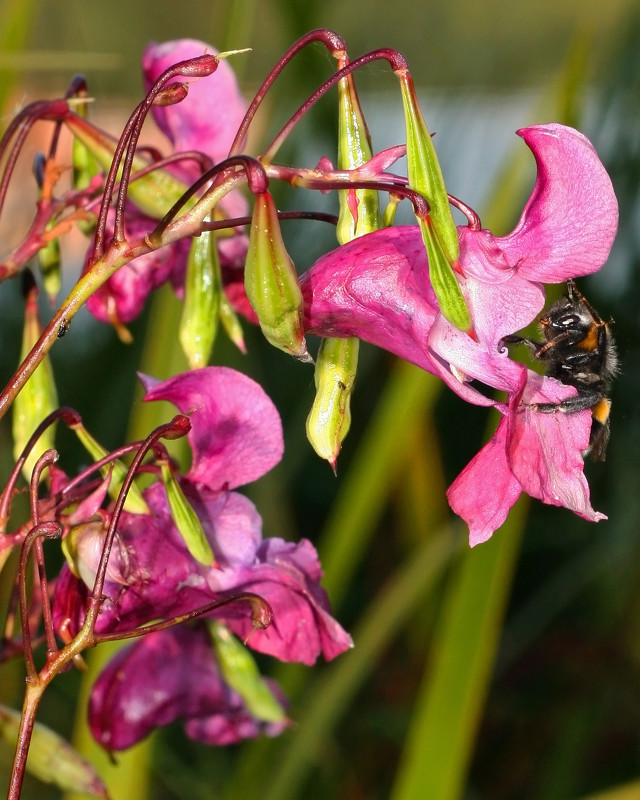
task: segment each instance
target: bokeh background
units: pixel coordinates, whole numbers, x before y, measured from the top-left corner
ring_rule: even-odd
[[[83,723],[88,681],[75,673],[59,677],[44,702],[40,719],[71,738],[99,764],[115,799],[330,800],[457,800],[630,800],[640,797],[640,468],[638,322],[640,283],[640,12],[634,0],[523,0],[517,4],[494,0],[378,0],[312,3],[302,0],[181,0],[111,0],[105,4],[83,0],[5,0],[0,3],[0,102],[5,125],[17,108],[38,97],[62,95],[73,73],[84,72],[95,100],[93,117],[114,133],[141,97],[140,56],[147,42],[187,36],[207,40],[220,49],[253,48],[232,61],[248,97],[287,46],[311,28],[328,26],[346,37],[352,57],[382,46],[398,48],[409,60],[450,191],[468,202],[497,234],[510,231],[533,184],[534,166],[526,148],[513,133],[523,125],[554,120],[574,125],[590,136],[612,176],[621,208],[620,232],[608,266],[580,286],[606,318],[613,315],[623,370],[613,390],[612,438],[607,463],[587,466],[594,506],[610,518],[595,526],[558,509],[522,501],[492,541],[470,552],[463,527],[447,508],[444,490],[490,434],[497,421],[480,409],[469,408],[424,374],[364,345],[353,404],[354,424],[339,460],[337,479],[306,443],[303,424],[313,397],[313,372],[269,348],[256,331],[246,331],[250,354],[243,358],[221,339],[211,360],[236,367],[262,382],[285,420],[286,455],[280,467],[248,491],[264,517],[265,535],[311,538],[320,550],[336,615],[354,635],[356,648],[332,664],[306,669],[260,660],[265,672],[278,676],[290,697],[296,726],[277,739],[218,750],[189,742],[177,723],[111,764],[90,746]],[[134,386],[136,368],[162,378],[185,367],[173,347],[177,302],[164,291],[131,328],[135,343],[123,346],[112,331],[82,314],[52,354],[61,403],[76,406],[97,438],[112,448],[156,424]],[[377,150],[402,140],[405,132],[394,77],[382,66],[371,66],[356,78]],[[274,132],[333,68],[320,46],[304,53],[278,82],[261,124]],[[335,107],[326,99],[285,152],[292,163],[315,164],[322,154],[335,158]],[[17,280],[0,285],[0,383],[5,384],[17,363],[21,334],[21,303]],[[7,217],[0,221],[0,249],[29,221],[34,196],[28,165]],[[301,271],[331,245],[332,231],[290,231],[288,244]],[[19,708],[23,675],[20,664],[1,667],[0,701]],[[7,420],[0,423],[0,470],[7,476],[12,459]],[[28,779],[24,798],[60,798],[59,790]],[[298,208],[333,203],[332,199],[282,195],[280,204]],[[79,269],[79,252],[70,246],[64,253],[70,281]],[[82,458],[72,441],[60,437],[66,464]],[[12,748],[0,741],[0,776],[8,775]]]

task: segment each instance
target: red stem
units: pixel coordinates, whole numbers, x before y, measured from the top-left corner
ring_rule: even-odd
[[[244,147],[249,127],[267,92],[286,66],[296,54],[309,44],[318,41],[324,43],[331,52],[337,52],[346,50],[346,45],[343,39],[336,33],[328,29],[315,29],[299,39],[289,48],[272,69],[254,97],[239,127],[229,152],[229,156],[238,154]]]
[[[403,56],[396,51],[388,48],[383,48],[364,55],[356,59],[335,73],[313,92],[294,114],[276,136],[261,158],[266,165],[272,161],[279,148],[295,126],[317,101],[331,88],[342,79],[360,67],[376,60],[387,60],[394,71],[407,69],[407,63]]]

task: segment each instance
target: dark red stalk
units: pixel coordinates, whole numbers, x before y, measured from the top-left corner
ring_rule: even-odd
[[[272,69],[254,97],[239,127],[229,152],[229,156],[236,155],[244,148],[248,129],[258,109],[271,86],[286,66],[298,52],[311,43],[320,41],[332,52],[342,51],[346,50],[346,44],[340,35],[328,29],[315,29],[299,39],[289,48]]]

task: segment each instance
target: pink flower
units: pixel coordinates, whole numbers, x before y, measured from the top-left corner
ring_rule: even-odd
[[[187,436],[193,455],[191,467],[181,480],[182,488],[197,513],[215,556],[215,566],[207,567],[194,562],[172,520],[164,486],[158,481],[144,491],[150,514],[122,513],[118,525],[118,548],[127,558],[119,564],[118,581],[106,581],[104,602],[96,628],[98,632],[131,630],[154,619],[176,617],[231,594],[254,591],[272,606],[275,623],[265,631],[256,631],[250,640],[250,647],[281,659],[312,664],[321,653],[329,660],[351,646],[351,639],[329,613],[328,597],[319,584],[322,574],[315,549],[310,542],[289,543],[277,538],[262,540],[261,519],[252,502],[232,489],[259,478],[281,460],[283,447],[281,422],[274,406],[258,384],[229,368],[208,367],[160,382],[144,377],[148,400],[172,401],[183,413],[190,413],[191,429]],[[84,618],[87,587],[64,568],[56,586],[54,616],[59,626],[67,620],[71,630],[78,630]],[[245,638],[252,626],[246,603],[238,608],[221,615],[231,629]]]
[[[532,322],[544,307],[543,282],[559,282],[599,270],[608,256],[617,228],[617,205],[611,182],[591,143],[581,133],[556,123],[519,130],[537,160],[538,172],[535,187],[512,234],[498,238],[489,231],[460,227],[460,283],[472,317],[474,338],[456,329],[440,313],[429,280],[427,259],[417,227],[384,229],[355,240],[320,258],[302,278],[307,331],[327,336],[359,336],[437,375],[462,398],[474,404],[495,407],[505,416],[491,441],[454,482],[448,495],[453,508],[469,523],[471,545],[486,540],[503,521],[522,490],[552,505],[562,505],[593,521],[604,517],[591,508],[580,455],[589,439],[590,412],[557,415],[534,413],[523,404],[534,402],[540,392],[552,402],[570,396],[575,390],[550,379],[542,379],[511,359],[501,340]],[[508,403],[495,401],[491,389],[507,392]],[[486,393],[477,388],[477,382],[488,388]]]
[[[240,696],[225,683],[204,626],[181,626],[153,633],[120,650],[102,672],[92,691],[89,708],[89,724],[95,739],[108,751],[127,749],[155,729],[181,718],[190,738],[212,745],[233,744],[247,738],[254,738],[262,733],[271,736],[277,735],[287,726],[288,722],[266,723],[258,720],[249,712]],[[269,682],[272,692],[283,703],[280,691],[273,682]]]
[[[170,620],[232,595],[250,592],[260,595],[272,607],[273,621],[268,629],[254,631],[247,602],[233,602],[211,613],[256,650],[284,660],[313,664],[320,654],[330,660],[351,646],[351,638],[330,614],[328,598],[319,584],[322,574],[316,551],[309,541],[294,543],[275,538],[263,539],[261,518],[251,502],[233,489],[260,477],[277,464],[283,453],[282,426],[277,411],[258,383],[227,367],[208,367],[160,382],[144,376],[146,399],[170,401],[191,418],[191,429],[187,436],[192,452],[192,463],[180,484],[196,513],[216,559],[213,567],[194,562],[172,519],[164,485],[156,481],[144,493],[150,513],[122,513],[118,521],[118,531],[104,588],[105,597],[96,626],[97,633],[131,631],[158,619]],[[152,633],[122,651],[103,671],[91,695],[90,725],[98,741],[110,750],[127,748],[154,728],[182,717],[189,736],[211,744],[226,744],[263,733],[274,736],[288,723],[266,724],[254,718],[241,699],[223,680],[202,622]],[[82,625],[96,567],[95,542],[108,526],[111,510],[98,508],[107,491],[104,481],[77,504],[71,522],[76,525],[100,519],[104,522],[82,531],[91,537],[84,547],[77,546],[77,572],[90,578],[88,586],[65,565],[56,581],[53,609],[54,624],[72,637]],[[55,490],[60,493],[68,479],[56,469]]]
[[[167,136],[175,153],[197,151],[208,155],[215,164],[225,159],[236,131],[244,116],[247,105],[239,90],[233,69],[222,59],[212,76],[191,81],[187,97],[176,106],[152,106],[151,112],[161,131]],[[180,296],[184,282],[189,243],[185,240],[142,256],[120,268],[87,302],[87,309],[98,319],[105,322],[129,323],[141,313],[150,292],[169,281]],[[254,323],[256,318],[246,298],[243,283],[243,268],[249,239],[239,228],[234,235],[217,239],[223,283],[229,299],[235,309]],[[161,43],[152,43],[147,46],[142,59],[145,88],[149,89],[165,70],[176,63],[208,53],[217,53],[213,47],[197,40],[184,39]],[[155,227],[156,221],[148,218],[130,206],[126,219],[126,234],[133,240],[140,239]],[[224,197],[219,207],[229,218],[246,216],[248,212],[247,199],[237,190]],[[188,185],[200,175],[193,161],[188,160],[171,169]]]

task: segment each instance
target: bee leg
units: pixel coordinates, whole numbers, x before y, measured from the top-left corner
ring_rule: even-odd
[[[593,408],[597,404],[603,399],[601,392],[591,391],[583,391],[576,396],[571,397],[557,403],[535,403],[527,404],[527,407],[542,413],[554,413],[558,412],[567,413],[573,413]]]

